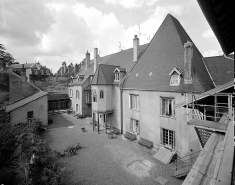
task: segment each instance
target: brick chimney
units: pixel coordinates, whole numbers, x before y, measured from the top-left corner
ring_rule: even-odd
[[[26,82],[27,81],[26,72],[26,67],[25,69],[24,64],[22,64],[21,73],[21,78],[22,82]]]
[[[67,67],[65,62],[62,62],[62,71],[60,72],[62,72],[61,76],[63,76],[65,74]]]
[[[94,74],[95,74],[98,64],[98,48],[94,48]]]
[[[139,37],[138,39],[137,35],[135,35],[133,41],[133,60],[135,63],[138,59],[139,49]]]
[[[90,54],[87,50],[86,57],[85,69],[87,70],[90,65]]]
[[[184,45],[184,83],[187,84],[192,84],[193,81],[192,76],[192,64],[191,66],[193,55],[193,43],[189,41],[187,41]]]
[[[74,74],[77,74],[79,71],[79,65],[77,64],[75,64],[74,69]]]

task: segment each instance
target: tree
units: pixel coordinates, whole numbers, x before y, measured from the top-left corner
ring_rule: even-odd
[[[8,52],[7,53],[5,46],[4,48],[3,44],[0,44],[0,67],[5,67],[8,63],[8,65],[14,63],[14,59],[15,60],[13,56]]]

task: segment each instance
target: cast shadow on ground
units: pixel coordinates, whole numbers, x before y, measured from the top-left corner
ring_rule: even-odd
[[[68,120],[63,116],[59,114],[55,115],[57,116],[53,116],[53,118],[50,117],[48,118],[53,120],[53,123],[49,125],[48,124],[48,128],[52,129],[55,128],[59,128],[72,126],[76,125],[74,124],[70,121]]]

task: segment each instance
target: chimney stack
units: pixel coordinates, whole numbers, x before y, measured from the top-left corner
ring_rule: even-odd
[[[21,76],[22,82],[26,82],[27,81],[26,72],[26,67],[25,69],[24,64],[22,64],[21,72]]]
[[[184,83],[187,84],[192,84],[193,80],[192,79],[192,64],[191,66],[193,55],[193,43],[189,41],[187,41],[184,45]]]
[[[133,60],[135,63],[138,59],[139,50],[138,52],[139,49],[139,37],[138,39],[137,35],[135,35],[133,41]]]
[[[95,74],[98,64],[98,48],[94,48],[94,74]]]
[[[79,71],[79,65],[77,64],[75,64],[74,69],[74,74],[76,75]]]
[[[87,50],[86,57],[85,69],[87,70],[90,65],[90,54]]]

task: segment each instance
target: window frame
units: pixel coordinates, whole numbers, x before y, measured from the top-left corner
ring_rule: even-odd
[[[115,74],[115,81],[120,81],[120,72],[116,71]]]
[[[73,90],[74,89],[70,88],[70,97],[73,97]]]
[[[173,86],[179,86],[180,84],[180,75],[176,74],[172,75],[171,76],[170,85]],[[176,81],[176,77],[177,79],[177,83],[172,83]]]
[[[175,117],[175,112],[174,107],[175,103],[175,99],[170,97],[159,97],[161,98],[160,101],[160,116],[164,117],[173,118]],[[167,112],[165,109],[163,114],[163,107],[164,105],[163,100],[167,100],[167,108],[168,106],[167,110],[168,108]],[[168,112],[170,112],[169,107],[170,103],[169,105],[169,100],[172,101],[171,106],[171,114]]]
[[[103,99],[104,97],[104,91],[102,90],[100,90],[100,99]]]
[[[175,148],[175,131],[164,128],[161,127],[161,144],[165,146],[164,147],[168,148],[169,149],[174,150]]]
[[[129,109],[132,110],[139,110],[140,105],[139,100],[139,95],[135,94],[129,94]],[[136,97],[135,107],[133,107],[132,99],[133,101],[132,97]]]
[[[93,90],[92,93],[92,102],[97,102],[97,97],[96,90]]]
[[[80,91],[78,90],[76,90],[76,99],[80,99]]]

